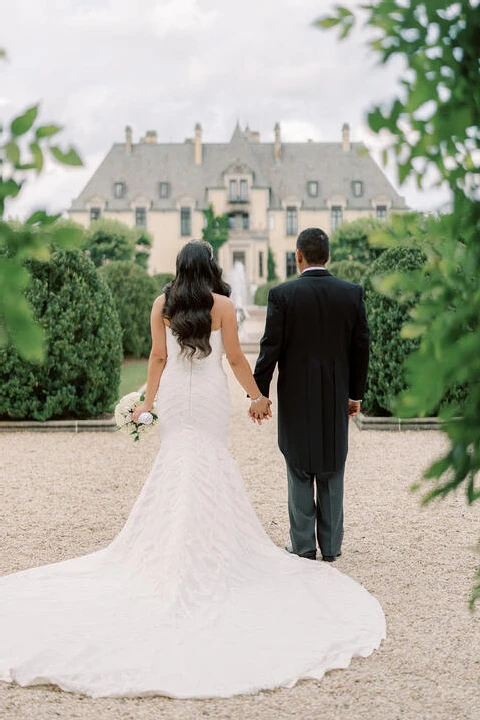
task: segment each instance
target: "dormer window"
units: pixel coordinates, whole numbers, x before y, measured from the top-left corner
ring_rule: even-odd
[[[363,182],[358,180],[356,180],[352,182],[352,193],[354,197],[362,197],[363,193]]]
[[[162,199],[168,198],[170,193],[169,192],[169,183],[164,181],[160,181],[162,182],[159,182],[159,197]]]
[[[115,182],[114,185],[114,197],[118,199],[120,199],[124,197],[126,189],[125,183],[123,182]]]
[[[247,180],[241,178],[240,183],[240,199],[243,200],[247,200],[248,194],[248,185]]]
[[[230,180],[229,183],[229,201],[233,201],[237,200],[237,181],[235,180]]]
[[[312,180],[307,182],[307,192],[310,198],[311,197],[317,197],[318,195],[318,182]]]

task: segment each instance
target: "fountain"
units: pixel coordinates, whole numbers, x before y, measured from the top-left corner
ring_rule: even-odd
[[[247,341],[247,333],[244,325],[245,320],[249,318],[249,314],[247,310],[247,284],[244,264],[240,261],[236,259],[229,274],[229,281],[232,290],[231,294],[231,298],[236,310],[239,337],[241,341]]]

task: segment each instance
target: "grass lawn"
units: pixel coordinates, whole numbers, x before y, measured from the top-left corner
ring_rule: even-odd
[[[120,381],[119,394],[120,398],[130,392],[138,390],[140,387],[146,383],[148,360],[146,359],[127,359],[122,362]]]

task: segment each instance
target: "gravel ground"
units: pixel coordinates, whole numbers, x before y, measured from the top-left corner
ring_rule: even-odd
[[[361,432],[352,424],[346,479],[346,523],[343,553],[336,566],[366,586],[380,600],[387,617],[387,639],[369,659],[354,659],[348,669],[329,673],[322,681],[302,681],[295,687],[224,700],[180,701],[160,697],[143,699],[91,699],[59,691],[51,686],[24,688],[0,683],[0,719],[49,720],[56,718],[87,720],[194,720],[206,718],[260,720],[462,720],[480,720],[480,608],[473,614],[466,608],[477,557],[473,549],[479,529],[479,507],[468,508],[460,495],[421,509],[418,496],[409,493],[409,485],[419,477],[424,466],[441,452],[445,443],[440,432]],[[158,439],[154,430],[149,438],[136,445],[121,433],[7,433],[0,435],[0,574],[77,556],[104,547],[119,531],[154,459]],[[282,456],[277,449],[275,421],[254,427],[246,418],[244,392],[232,383],[233,404],[230,448],[241,468],[255,509],[273,541],[282,547],[288,535],[285,474]]]

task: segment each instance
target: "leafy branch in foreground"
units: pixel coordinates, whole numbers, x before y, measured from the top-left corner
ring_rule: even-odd
[[[391,156],[395,157],[400,184],[409,178],[415,179],[419,188],[426,186],[432,176],[436,184],[448,185],[452,194],[452,213],[435,221],[421,244],[428,260],[421,273],[384,280],[386,286],[401,288],[406,294],[420,291],[420,299],[403,330],[403,337],[419,338],[419,348],[409,356],[405,366],[408,388],[396,401],[397,414],[409,417],[430,415],[444,394],[451,399],[440,412],[449,441],[448,452],[427,470],[419,487],[430,485],[422,501],[426,503],[463,487],[469,505],[479,499],[480,445],[480,176],[478,169],[480,146],[480,83],[478,29],[480,25],[480,5],[473,0],[431,0],[419,3],[414,0],[374,0],[362,7],[365,24],[374,36],[368,43],[383,64],[393,57],[401,57],[406,67],[399,82],[398,97],[372,109],[368,115],[369,128],[385,139],[384,162]],[[355,14],[337,5],[331,17],[322,17],[314,23],[320,28],[339,28],[340,37],[347,37],[355,24]],[[480,568],[470,602],[471,608],[480,596]],[[460,404],[455,391],[460,385],[467,389]]]
[[[67,249],[79,245],[82,240],[82,233],[80,228],[55,225],[61,215],[49,215],[43,210],[34,212],[23,225],[4,221],[7,202],[17,197],[24,187],[30,172],[40,174],[43,170],[45,157],[49,155],[62,165],[81,166],[82,161],[74,148],[61,149],[54,139],[62,128],[55,124],[42,124],[38,121],[39,105],[33,105],[6,124],[0,122],[0,283],[2,290],[0,297],[0,348],[10,341],[23,359],[41,362],[44,357],[44,333],[34,318],[32,308],[25,296],[25,292],[30,283],[30,272],[23,262],[27,259],[46,261],[50,258],[52,246]],[[4,51],[0,50],[0,58],[5,57]]]

